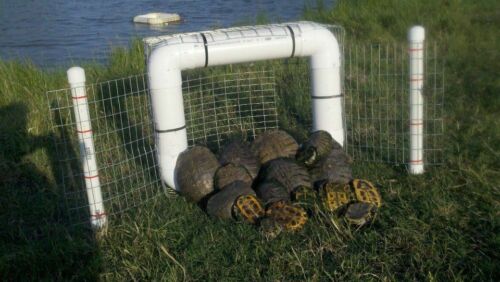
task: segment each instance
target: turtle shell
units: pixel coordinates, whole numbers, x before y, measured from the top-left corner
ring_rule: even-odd
[[[348,183],[352,178],[351,162],[351,158],[344,152],[342,148],[338,143],[334,141],[334,145],[331,151],[328,156],[320,160],[310,168],[309,172],[315,185],[326,181],[343,184]]]
[[[236,140],[229,143],[224,147],[220,153],[219,158],[220,164],[225,165],[231,163],[237,165],[243,166],[254,180],[257,176],[260,168],[260,164],[258,158],[250,148],[250,144],[244,141]]]
[[[186,150],[179,155],[176,165],[175,172],[176,181],[179,186],[179,192],[189,200],[193,202],[197,203],[206,196],[214,191],[214,175],[219,166],[219,162],[213,153],[208,148],[201,146],[195,146]]]
[[[236,201],[240,196],[247,195],[255,195],[255,193],[249,184],[241,181],[235,181],[224,188],[209,198],[207,204],[207,212],[209,215],[223,219],[229,219],[233,218],[233,208]]]
[[[334,145],[334,141],[330,134],[326,131],[320,130],[311,134],[307,141],[306,141],[300,145],[297,155],[297,160],[307,166],[312,166],[318,161],[328,156],[332,149]]]
[[[252,184],[253,180],[247,170],[243,166],[232,164],[234,163],[229,163],[223,166],[222,166],[216,171],[215,176],[215,187],[222,190],[226,186],[236,181],[241,181],[250,185]]]
[[[377,207],[381,207],[382,201],[380,193],[376,187],[370,182],[366,180],[358,179],[353,179],[351,183],[352,189],[354,190],[355,196],[358,201],[367,203],[372,204]]]
[[[274,220],[279,224],[284,227],[284,229],[291,231],[296,231],[300,229],[304,226],[308,219],[306,211],[301,207],[280,201],[272,204],[266,209],[266,216]]]
[[[296,154],[298,149],[298,145],[294,138],[284,131],[280,130],[276,130],[272,131],[267,131],[259,135],[252,143],[251,147],[252,151],[256,154],[261,164],[264,164],[274,159],[281,158],[294,158]]]
[[[331,182],[325,181],[320,185],[319,189],[319,194],[322,201],[324,207],[327,211],[334,212],[338,212],[344,209],[347,205],[355,200],[354,194],[349,185],[350,184],[342,184]]]
[[[312,188],[311,180],[308,172],[306,168],[302,166],[297,163],[292,159],[279,158],[271,161],[267,164],[263,170],[262,175],[262,179],[265,181],[274,181],[280,184],[287,189],[288,193],[293,193],[297,188],[301,187]]]
[[[290,195],[286,188],[277,182],[273,181],[265,181],[260,183],[255,190],[258,196],[263,202],[266,207],[273,203],[279,201],[290,202]]]

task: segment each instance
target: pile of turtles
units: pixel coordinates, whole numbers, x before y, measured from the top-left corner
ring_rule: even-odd
[[[351,224],[361,226],[371,221],[381,204],[380,192],[369,181],[352,178],[351,159],[327,131],[317,131],[311,134],[305,142],[299,145],[293,137],[281,130],[263,132],[251,143],[241,140],[234,140],[223,147],[217,158],[207,147],[195,146],[188,149],[179,156],[176,167],[176,178],[180,193],[189,200],[200,205],[209,215],[223,219],[238,220],[259,226],[267,236],[274,237],[283,230],[292,231],[300,230],[306,223],[308,218],[324,211],[343,217]]]

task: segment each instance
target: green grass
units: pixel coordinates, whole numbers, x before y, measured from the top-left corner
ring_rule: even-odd
[[[420,23],[427,28],[429,40],[436,42],[446,64],[444,165],[433,167],[423,176],[409,176],[405,172],[386,165],[355,163],[355,176],[372,180],[380,187],[385,203],[375,223],[367,229],[353,230],[340,223],[321,217],[310,222],[303,232],[281,236],[268,243],[253,227],[209,218],[200,209],[181,198],[158,197],[143,206],[115,219],[106,233],[95,237],[83,227],[67,227],[65,211],[58,208],[62,198],[57,183],[56,155],[53,146],[45,90],[65,88],[65,71],[44,72],[27,63],[0,62],[0,207],[0,279],[5,280],[73,279],[134,280],[313,280],[498,280],[499,251],[500,123],[497,112],[500,108],[499,49],[500,5],[495,1],[341,1],[332,9],[305,9],[305,19],[340,24],[345,27],[349,44],[373,42],[404,42],[408,26]],[[121,49],[113,53],[107,66],[85,65],[88,81],[97,82],[144,72],[142,52],[139,42],[135,42],[129,50]],[[300,96],[279,92],[280,122],[301,137],[309,110]],[[294,79],[278,79],[280,89]]]

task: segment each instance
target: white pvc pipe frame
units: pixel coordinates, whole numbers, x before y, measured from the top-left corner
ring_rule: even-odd
[[[413,26],[408,32],[409,54],[409,82],[410,125],[410,153],[409,170],[411,174],[420,174],[424,173],[424,98],[423,94],[424,76],[424,51],[425,29],[420,26]]]
[[[80,67],[73,67],[67,70],[68,81],[70,85],[75,119],[76,129],[78,136],[81,161],[84,173],[84,177],[91,218],[91,226],[97,230],[105,226],[107,222],[107,216],[104,208],[98,171],[98,167],[96,161],[92,129],[85,84],[86,80],[84,69]]]
[[[167,39],[151,51],[148,61],[149,86],[156,133],[157,156],[163,182],[174,189],[179,190],[174,174],[178,155],[187,148],[187,136],[183,103],[181,71],[203,67],[293,57],[310,57],[311,93],[312,98],[313,130],[327,130],[339,144],[344,144],[343,112],[343,102],[341,90],[341,55],[338,42],[333,34],[325,26],[311,22],[295,22],[282,24],[235,28],[176,35]]]

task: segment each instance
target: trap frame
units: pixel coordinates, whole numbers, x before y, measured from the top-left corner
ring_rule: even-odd
[[[47,92],[55,146],[60,157],[57,179],[63,188],[67,213],[72,223],[88,223],[90,218],[93,226],[98,228],[106,224],[106,219],[163,194],[155,151],[154,124],[152,120],[147,73],[109,81],[85,84]],[[236,134],[250,140],[263,131],[276,128],[286,129],[299,138],[305,138],[312,125],[309,89],[310,83],[307,60],[301,58],[213,67],[183,72],[182,83],[188,144],[192,146],[196,144],[205,145],[216,151],[230,138]],[[343,51],[342,67],[344,102],[345,148],[355,161],[381,162],[406,166],[410,161],[410,105],[408,101],[410,92],[410,58],[407,45],[395,44],[371,45],[345,45],[344,30],[339,26],[330,26]],[[444,78],[443,65],[438,56],[436,46],[425,43],[422,57],[424,69],[422,76],[424,97],[423,110],[423,151],[426,165],[439,165],[442,161]],[[100,198],[88,191],[95,183],[89,181],[89,160],[95,159],[95,172],[99,177]],[[88,123],[92,135],[80,134],[82,123]],[[81,121],[82,102],[87,105],[88,120]],[[82,92],[75,93],[75,88],[82,89],[85,97],[76,99]],[[156,40],[146,47],[146,52],[160,41]],[[95,215],[95,206],[106,207]],[[94,148],[85,145],[89,140],[94,144]]]

